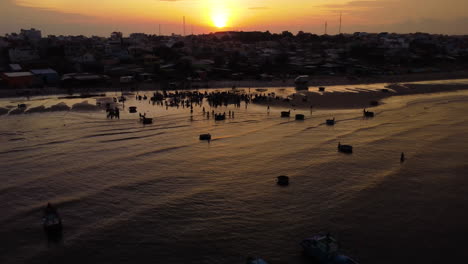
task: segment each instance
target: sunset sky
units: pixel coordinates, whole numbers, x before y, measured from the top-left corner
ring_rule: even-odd
[[[285,30],[296,32],[300,30],[320,34],[324,32],[324,22],[328,21],[328,34],[338,34],[339,17],[341,12],[343,17],[343,32],[351,33],[356,31],[379,32],[386,31],[406,33],[420,31],[432,33],[459,34],[468,34],[468,0],[386,0],[364,1],[329,0],[161,0],[39,0],[0,0],[0,34],[17,32],[22,28],[34,27],[42,30],[44,34],[98,35],[107,36],[112,31],[121,31],[127,34],[133,32],[158,33],[158,25],[161,24],[162,33],[166,35],[173,33],[182,34],[182,16],[186,17],[186,32],[191,34],[192,26],[195,34],[226,30],[256,30],[278,32]]]

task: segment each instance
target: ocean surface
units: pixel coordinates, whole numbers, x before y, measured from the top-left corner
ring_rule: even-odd
[[[75,111],[43,112],[0,116],[0,263],[244,263],[248,256],[262,257],[270,263],[307,263],[299,244],[301,240],[322,231],[329,231],[340,240],[343,252],[361,263],[464,263],[468,258],[468,123],[468,91],[392,97],[373,109],[375,118],[364,119],[360,110],[292,110],[292,116],[298,113],[306,115],[304,122],[280,117],[281,108],[274,108],[268,113],[265,106],[246,105],[217,108],[215,112],[234,111],[235,117],[217,122],[202,115],[202,106],[195,106],[192,117],[188,108],[167,108],[136,100],[130,94],[118,120],[106,119],[105,111]],[[48,201],[56,205],[63,219],[64,234],[62,243],[47,243],[41,224],[42,209]],[[70,106],[85,101],[95,106],[97,98],[79,99],[59,99],[55,96],[1,99],[0,108],[25,103],[29,108],[41,106],[49,107],[62,102]],[[130,114],[127,106],[137,106],[139,111],[154,119],[154,124],[144,125],[138,122],[138,114]],[[337,152],[337,143],[354,145],[354,153],[350,155]],[[284,188],[275,184],[278,175],[290,176],[290,185]],[[198,135],[211,132],[211,142],[200,141]],[[335,126],[325,126],[325,120],[334,117],[338,120]],[[405,152],[406,162],[400,163],[400,153]],[[277,93],[288,93],[288,89],[276,89]],[[109,93],[110,98],[121,93]],[[205,103],[206,111],[213,110]]]

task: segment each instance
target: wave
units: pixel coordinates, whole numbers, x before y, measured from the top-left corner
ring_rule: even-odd
[[[133,140],[147,138],[159,135],[166,134],[165,132],[163,132],[159,133],[150,135],[142,136],[137,136],[124,138],[116,139],[106,140],[100,141],[100,143],[104,143],[117,142],[122,141]]]
[[[188,147],[188,145],[185,145],[181,146],[169,147],[155,150],[142,153],[135,155],[137,157],[143,157],[155,154],[158,154],[168,152],[175,150],[176,150]]]

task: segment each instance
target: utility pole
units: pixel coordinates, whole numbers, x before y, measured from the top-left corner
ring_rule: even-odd
[[[184,38],[186,34],[185,27],[185,16],[183,16],[183,34]]]
[[[161,24],[159,24],[159,36],[161,36]]]
[[[342,26],[342,14],[340,11],[340,19],[339,30],[339,34],[341,34]]]
[[[325,27],[324,34],[327,35],[327,29],[328,25],[326,20],[325,25]]]

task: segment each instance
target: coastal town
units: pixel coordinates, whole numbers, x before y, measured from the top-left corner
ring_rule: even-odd
[[[451,73],[466,70],[468,65],[468,36],[433,35],[422,33],[407,34],[358,32],[353,34],[325,35],[316,35],[300,31],[296,34],[286,31],[279,34],[267,32],[242,32],[230,31],[199,35],[180,35],[160,36],[134,32],[127,37],[120,32],[112,32],[109,37],[61,36],[43,36],[41,31],[34,28],[0,36],[0,89],[18,90],[23,89],[39,90],[49,87],[68,89],[75,87],[120,87],[160,89],[182,89],[204,87],[209,87],[209,82],[228,82],[226,86],[249,81],[251,86],[262,86],[262,83],[275,82],[275,86],[288,86],[298,75],[309,75],[311,79],[330,78],[341,79],[351,82],[365,82],[366,78],[419,74],[432,74]]]

